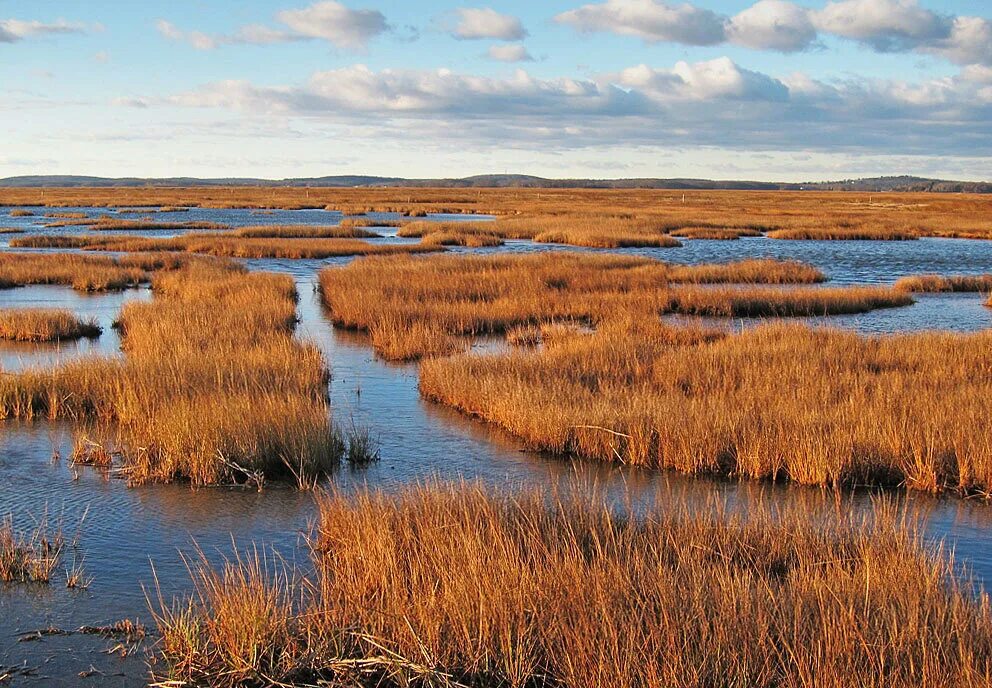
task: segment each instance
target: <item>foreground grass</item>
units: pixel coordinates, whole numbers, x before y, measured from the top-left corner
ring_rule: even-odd
[[[203,485],[285,477],[303,478],[328,472],[338,463],[344,447],[331,425],[326,395],[327,368],[318,348],[293,338],[296,293],[291,277],[262,273],[251,273],[227,264],[196,262],[180,270],[157,275],[152,283],[156,298],[150,303],[127,303],[119,320],[125,356],[123,360],[98,358],[77,360],[50,370],[29,370],[0,377],[0,418],[65,418],[96,423],[121,457],[123,470],[134,483],[185,479]]]
[[[66,543],[61,525],[49,523],[47,514],[43,514],[29,530],[16,528],[12,517],[7,516],[0,520],[0,582],[5,584],[18,583],[48,583],[61,562]],[[81,569],[76,568],[77,574],[81,574]]]
[[[852,288],[783,290],[752,285],[812,284],[824,280],[823,273],[801,263],[768,260],[750,260],[716,265],[680,266],[644,258],[571,253],[551,253],[523,256],[402,258],[364,259],[343,268],[326,268],[319,277],[324,299],[335,325],[368,331],[379,355],[396,360],[451,353],[462,347],[459,337],[503,332],[516,327],[566,320],[595,324],[620,312],[635,312],[648,320],[667,313],[726,316],[803,316],[858,312],[913,303],[908,294],[887,289]],[[712,288],[722,284],[751,285],[739,288]]]
[[[93,319],[83,320],[70,311],[63,309],[0,309],[0,339],[27,342],[49,342],[68,341],[83,338],[95,338],[101,334],[102,330]]]
[[[375,244],[356,239],[342,238],[268,238],[188,234],[182,236],[162,239],[122,235],[114,236],[44,236],[38,235],[14,239],[10,246],[34,248],[68,248],[99,251],[130,252],[182,252],[236,258],[322,259],[332,257],[403,253],[424,253],[444,250],[442,246],[425,244]]]
[[[321,499],[312,554],[315,572],[302,580],[254,553],[214,570],[202,562],[192,566],[196,592],[188,601],[158,604],[159,649],[168,680],[210,686],[260,685],[439,686],[600,688],[749,686],[757,688],[789,686],[903,688],[989,685],[992,678],[992,620],[987,599],[959,580],[953,564],[928,547],[893,508],[882,505],[874,518],[860,520],[840,510],[824,513],[756,505],[744,518],[717,502],[702,507],[677,498],[636,517],[610,510],[603,495],[547,498],[535,491],[516,496],[470,486],[432,484],[388,496],[379,493],[331,494]]]
[[[869,483],[901,486],[933,493],[952,488],[964,494],[992,495],[992,443],[988,442],[986,400],[992,392],[992,334],[957,335],[934,333],[868,338],[851,333],[784,324],[769,324],[732,336],[668,327],[630,315],[601,324],[595,333],[554,338],[539,350],[518,350],[504,355],[468,356],[428,360],[421,364],[421,392],[426,396],[507,429],[535,449],[632,464],[761,479],[789,480],[808,485],[847,486]]]

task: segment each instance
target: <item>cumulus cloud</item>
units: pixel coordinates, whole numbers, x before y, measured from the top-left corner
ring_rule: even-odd
[[[353,10],[334,0],[324,0],[306,8],[282,11],[277,14],[277,19],[301,36],[326,40],[338,47],[352,49],[363,49],[371,39],[389,30],[385,16],[377,10]]]
[[[516,41],[525,38],[528,34],[520,19],[514,16],[502,14],[490,8],[459,8],[454,11],[454,22],[449,31],[453,37],[464,40],[483,39],[494,39],[508,41]]]
[[[89,32],[91,27],[81,23],[60,20],[48,23],[37,21],[28,21],[16,19],[0,19],[0,43],[13,43],[27,38],[47,35],[70,34],[81,34]]]
[[[502,78],[457,73],[450,70],[374,70],[362,65],[316,73],[304,84],[272,87],[241,81],[219,82],[168,98],[165,104],[176,106],[236,109],[254,116],[301,118],[349,127],[371,127],[387,134],[465,138],[466,145],[496,145],[547,150],[608,145],[686,145],[744,149],[897,152],[901,154],[972,156],[992,145],[988,122],[992,114],[992,88],[984,80],[990,75],[977,69],[959,77],[909,82],[878,80],[820,81],[802,73],[778,77],[742,68],[727,57],[700,62],[680,62],[670,67],[641,65],[587,79],[541,79],[520,70]]]
[[[675,5],[657,0],[608,0],[603,3],[586,5],[557,15],[555,21],[583,32],[608,32],[639,37],[648,42],[673,42],[691,45],[712,45],[722,43],[725,39],[725,19],[714,12],[696,7],[687,3]]]
[[[817,39],[817,32],[806,9],[786,0],[761,0],[751,7],[731,18],[727,27],[727,37],[730,42],[754,49],[760,50],[769,49],[784,52],[794,52],[806,49]]]
[[[583,32],[607,32],[638,37],[648,42],[668,42],[701,46],[731,43],[754,49],[793,52],[804,50],[816,44],[818,35],[830,35],[854,41],[878,52],[914,52],[934,55],[961,65],[977,64],[992,65],[992,21],[982,17],[944,15],[922,7],[917,0],[832,0],[820,9],[811,9],[790,0],[759,0],[733,17],[725,16],[689,3],[676,4],[663,0],[606,0],[599,3],[588,4],[557,15],[555,21]]]
[[[279,29],[257,24],[244,26],[231,33],[220,33],[210,34],[195,30],[182,30],[169,21],[161,19],[155,25],[160,34],[173,41],[186,43],[199,50],[211,50],[228,45],[265,45],[315,39],[324,40],[340,48],[352,50],[364,50],[370,40],[389,30],[389,26],[384,15],[376,10],[353,10],[334,0],[326,0],[303,8],[280,11],[275,18],[287,29]]]
[[[532,62],[534,59],[523,44],[506,44],[504,45],[492,45],[487,52],[488,57],[493,60],[510,63],[519,62]]]

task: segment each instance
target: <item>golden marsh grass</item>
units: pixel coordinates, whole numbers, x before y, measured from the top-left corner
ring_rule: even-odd
[[[196,592],[185,601],[155,603],[165,680],[211,686],[326,684],[331,685],[616,688],[744,686],[763,688],[794,686],[895,688],[988,686],[992,675],[992,616],[986,596],[977,596],[945,557],[925,544],[905,515],[882,503],[875,518],[855,518],[844,507],[812,518],[808,509],[756,505],[743,517],[718,501],[702,506],[675,498],[638,516],[609,508],[603,494],[582,497],[488,491],[472,485],[429,484],[392,495],[366,492],[322,496],[312,547],[315,572],[304,579],[255,551],[213,569],[202,560],[191,564]]]
[[[27,342],[49,342],[68,341],[83,338],[98,338],[103,331],[93,319],[82,319],[67,309],[0,309],[0,339]]]
[[[896,281],[895,288],[903,291],[920,293],[957,292],[992,292],[992,274],[974,275],[959,275],[945,276],[933,274],[904,277]]]

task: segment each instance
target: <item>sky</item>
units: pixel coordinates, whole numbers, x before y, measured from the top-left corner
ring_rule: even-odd
[[[792,181],[827,180],[894,174],[992,181],[992,0],[556,0],[477,3],[412,0],[143,0],[0,0],[0,176],[55,174],[284,178],[355,174],[428,178],[511,172],[559,178],[687,177]]]

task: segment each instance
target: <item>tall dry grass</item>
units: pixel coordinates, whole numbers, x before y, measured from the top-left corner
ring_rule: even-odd
[[[4,235],[24,233],[25,230],[23,228],[7,227],[0,227],[0,235]]]
[[[896,281],[895,288],[903,291],[920,293],[929,292],[933,293],[940,292],[992,292],[992,274],[976,275],[959,275],[945,276],[932,274],[903,277]]]
[[[673,265],[650,259],[613,255],[555,253],[538,255],[364,259],[342,268],[329,268],[319,275],[324,300],[336,325],[367,331],[378,354],[396,360],[451,353],[462,347],[460,337],[504,332],[515,327],[565,320],[595,324],[620,312],[635,312],[648,320],[669,313],[739,316],[803,316],[858,312],[913,303],[907,294],[887,289],[854,288],[786,290],[754,287],[758,285],[810,284],[825,279],[818,270],[792,261],[750,260],[724,264],[691,266]],[[749,287],[716,289],[704,285],[741,284]]]
[[[920,234],[911,230],[885,227],[809,227],[807,228],[784,229],[768,232],[767,236],[772,239],[795,240],[854,240],[897,241],[916,240],[920,238]]]
[[[506,354],[429,359],[421,364],[420,390],[427,397],[507,429],[535,449],[646,466],[673,468],[686,473],[707,473],[831,486],[884,484],[931,492],[953,489],[965,494],[992,495],[992,454],[986,400],[992,392],[992,334],[927,333],[869,338],[846,332],[811,328],[797,324],[768,324],[739,334],[714,337],[711,333],[673,328],[630,314],[600,324],[595,334],[558,338],[541,350],[516,350]]]
[[[185,480],[202,485],[286,477],[307,478],[325,473],[337,464],[345,447],[331,424],[326,396],[327,368],[318,347],[294,339],[296,289],[290,276],[247,272],[229,265],[196,262],[180,270],[155,275],[153,302],[127,304],[119,317],[125,359],[82,359],[48,370],[30,370],[0,377],[0,418],[67,418],[98,423],[102,435],[123,457],[122,471],[134,482]]]
[[[352,223],[345,224],[343,221],[340,225],[328,226],[298,225],[278,225],[242,227],[219,235],[246,238],[381,238],[380,234]]]
[[[709,688],[715,686],[848,688],[942,688],[991,685],[992,679],[992,620],[988,600],[962,581],[952,563],[924,543],[905,515],[883,504],[874,518],[856,518],[844,509],[816,514],[804,508],[757,505],[744,517],[717,500],[704,507],[677,499],[637,516],[607,507],[605,498],[485,491],[475,486],[432,484],[388,496],[379,493],[331,494],[321,499],[313,555],[316,572],[304,580],[255,552],[213,569],[203,561],[192,565],[196,593],[189,600],[155,603],[166,681],[213,686],[293,685],[534,687],[585,688]]]
[[[68,341],[83,338],[92,338],[99,337],[102,331],[94,319],[81,319],[70,310],[62,309],[0,309],[0,339],[27,342],[49,342]]]

